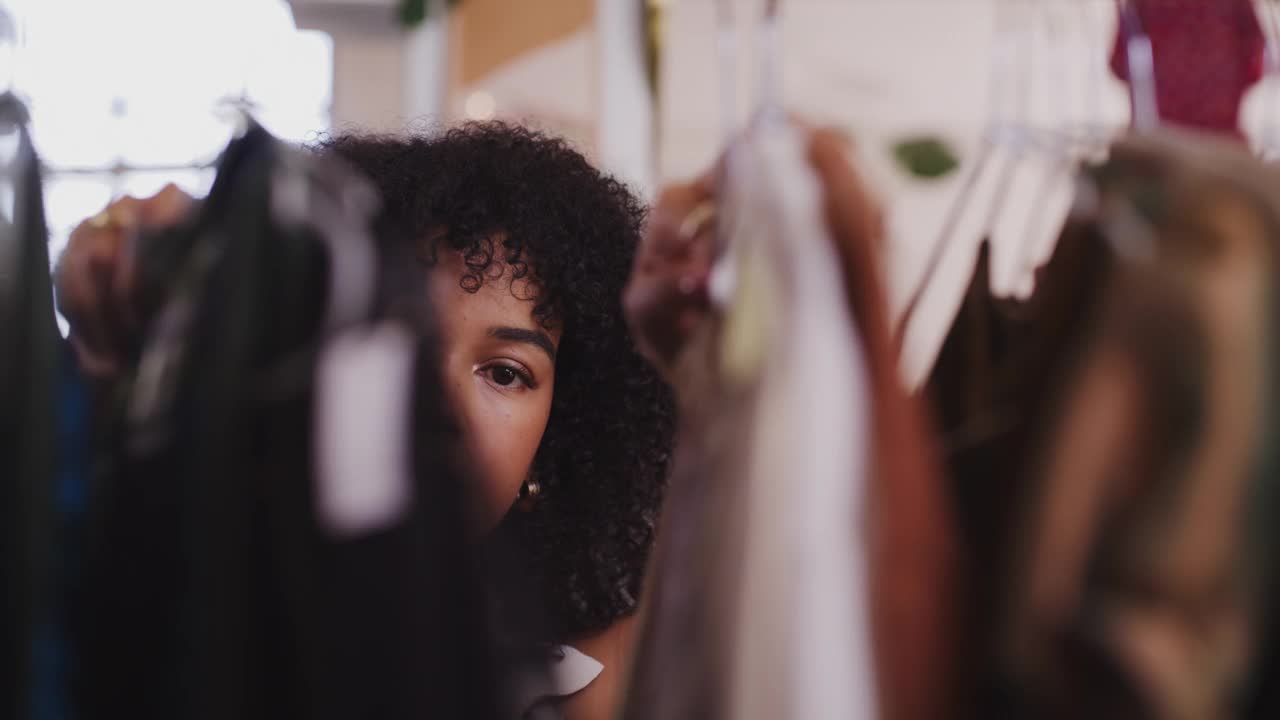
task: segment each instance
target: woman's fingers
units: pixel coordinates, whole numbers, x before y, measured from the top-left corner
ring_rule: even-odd
[[[140,228],[161,227],[177,222],[190,208],[191,198],[170,184],[153,197],[145,199],[126,197],[115,201],[100,213],[82,222],[72,233],[54,272],[58,307],[71,325],[71,339],[84,370],[95,376],[111,375],[118,371],[123,361],[122,353],[128,339],[140,327],[136,309],[137,273],[133,242]]]
[[[58,307],[71,324],[72,334],[79,350],[88,355],[86,364],[101,371],[112,369],[117,361],[112,323],[109,319],[111,279],[115,262],[123,243],[124,229],[109,217],[104,214],[87,220],[74,230],[59,261],[56,276]]]
[[[706,307],[705,290],[705,276],[669,274],[653,277],[649,281],[628,285],[626,300],[633,332],[642,351],[660,369],[667,369],[678,355],[688,336],[692,332]]]
[[[191,209],[193,202],[192,198],[173,184],[169,184],[154,196],[140,202],[137,208],[137,223],[133,231],[125,234],[118,252],[111,281],[111,294],[112,304],[127,329],[132,333],[142,325],[139,315],[139,297],[138,256],[136,250],[137,230],[149,228],[161,228],[178,224]]]
[[[673,185],[665,189],[654,207],[637,255],[630,280],[624,294],[624,305],[638,346],[660,370],[666,371],[706,309],[706,279],[712,259],[716,207],[714,203],[714,180],[710,175],[693,182]]]

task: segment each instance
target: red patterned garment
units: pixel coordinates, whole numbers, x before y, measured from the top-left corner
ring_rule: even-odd
[[[1244,93],[1262,77],[1265,38],[1250,0],[1130,0],[1145,33],[1150,37],[1153,50],[1157,101],[1160,116],[1166,123],[1243,137],[1239,128],[1239,110]],[[1127,82],[1129,77],[1126,49],[1129,32],[1122,16],[1111,55],[1111,68],[1118,77]]]

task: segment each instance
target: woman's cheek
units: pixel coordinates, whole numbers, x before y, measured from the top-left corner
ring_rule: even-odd
[[[480,414],[470,426],[476,464],[482,468],[483,500],[483,520],[489,528],[496,524],[516,500],[521,484],[527,479],[545,428],[549,405],[544,412],[540,402],[533,402],[537,398],[505,397],[490,388],[481,388],[481,392],[499,396],[485,399],[478,410]]]

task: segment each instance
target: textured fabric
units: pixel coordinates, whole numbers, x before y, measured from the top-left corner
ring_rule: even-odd
[[[1239,128],[1240,104],[1247,90],[1261,78],[1265,41],[1251,0],[1128,0],[1152,44],[1158,110],[1162,119],[1172,124],[1242,137]],[[1129,81],[1127,46],[1130,31],[1122,13],[1111,57],[1111,67],[1119,78]]]

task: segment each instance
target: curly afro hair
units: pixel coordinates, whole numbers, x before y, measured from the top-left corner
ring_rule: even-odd
[[[459,125],[433,135],[390,136],[348,135],[321,140],[318,150],[337,153],[369,176],[380,191],[393,236],[404,236],[429,245],[428,262],[439,245],[463,252],[467,268],[460,285],[473,293],[500,263],[533,280],[535,318],[562,329],[550,419],[532,469],[544,490],[531,510],[508,512],[497,531],[527,551],[554,639],[603,628],[635,609],[663,494],[674,427],[674,409],[669,390],[636,351],[623,318],[621,300],[646,210],[620,182],[601,173],[564,141],[516,125],[492,122]]]

